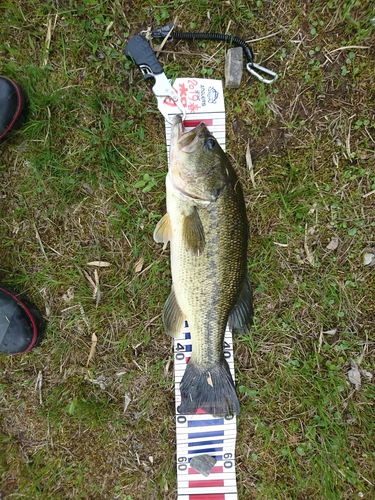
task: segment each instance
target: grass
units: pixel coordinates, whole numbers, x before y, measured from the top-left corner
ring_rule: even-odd
[[[150,87],[122,53],[127,39],[148,26],[158,27],[178,18],[180,31],[225,32],[230,21],[229,31],[252,42],[256,60],[279,72],[280,78],[272,87],[256,82],[245,72],[239,90],[226,89],[227,149],[244,186],[251,231],[248,266],[253,281],[256,318],[251,333],[235,339],[235,365],[242,412],[238,420],[237,463],[239,498],[246,500],[373,499],[375,482],[374,381],[363,379],[360,391],[349,383],[347,374],[352,358],[374,375],[374,268],[363,264],[363,254],[374,247],[375,208],[374,133],[375,90],[373,81],[374,13],[371,4],[352,0],[320,2],[193,2],[161,0],[156,7],[151,1],[13,2],[5,0],[0,7],[0,73],[21,82],[30,97],[30,118],[21,131],[1,147],[0,282],[21,291],[38,304],[49,324],[43,346],[22,357],[0,357],[0,462],[2,498],[63,499],[176,499],[174,400],[170,341],[162,330],[161,311],[170,287],[168,251],[163,254],[152,238],[153,228],[165,209],[164,179],[166,171],[164,125]],[[199,44],[181,42],[166,47],[159,57],[168,76],[224,76],[225,46],[209,42]],[[249,142],[254,166],[254,185],[245,166],[245,151]],[[98,340],[95,355],[88,364],[93,332]],[[100,260],[111,266],[95,268],[88,263]],[[131,400],[124,413],[125,394]]]

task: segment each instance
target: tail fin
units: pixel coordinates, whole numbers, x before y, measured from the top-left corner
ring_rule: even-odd
[[[240,411],[239,404],[230,370],[227,361],[224,359],[221,363],[215,366],[210,369],[202,368],[190,360],[186,367],[186,370],[180,384],[181,398],[182,402],[178,409],[179,413],[188,415],[197,413],[197,410],[200,409],[209,414],[220,417],[239,414]]]

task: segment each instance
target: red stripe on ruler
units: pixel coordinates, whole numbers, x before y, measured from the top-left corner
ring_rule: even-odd
[[[223,467],[221,466],[215,466],[211,469],[210,474],[217,473],[223,473]],[[200,474],[198,471],[191,467],[189,467],[188,472],[188,474]]]
[[[189,481],[189,488],[212,487],[223,487],[224,485],[224,480],[220,480],[216,479],[218,480],[193,480]]]
[[[190,495],[189,496],[189,500],[225,500],[225,494],[192,494]]]
[[[204,123],[207,126],[212,126],[213,124],[213,119],[201,119],[199,120],[185,120],[184,122],[184,126],[187,127],[195,127],[199,125],[200,123]]]

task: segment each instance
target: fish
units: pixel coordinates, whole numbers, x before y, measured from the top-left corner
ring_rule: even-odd
[[[243,192],[239,179],[227,156],[203,122],[190,131],[186,131],[180,115],[176,115],[172,124],[169,157],[170,161],[166,181],[166,213],[156,225],[153,237],[156,242],[170,245],[170,260],[172,279],[172,287],[163,309],[162,318],[165,330],[172,337],[178,338],[186,320],[189,325],[192,343],[192,354],[180,383],[181,403],[177,412],[187,415],[203,412],[219,417],[237,415],[240,409],[233,379],[227,361],[224,356],[224,337],[227,324],[234,334],[248,332],[253,320],[252,290],[247,268],[247,252],[249,229]]]

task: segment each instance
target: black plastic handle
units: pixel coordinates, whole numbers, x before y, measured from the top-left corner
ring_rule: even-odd
[[[142,66],[143,65],[149,67],[152,73],[156,75],[163,73],[163,69],[150,45],[145,37],[139,34],[131,38],[128,43],[125,49],[125,55],[129,58],[135,61],[138,66]],[[152,75],[145,75],[144,74],[145,78]]]

